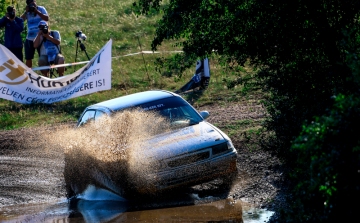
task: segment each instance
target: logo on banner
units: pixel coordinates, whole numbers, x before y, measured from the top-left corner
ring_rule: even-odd
[[[15,62],[11,59],[10,59],[4,63],[0,66],[0,83],[4,83],[10,85],[18,85],[23,83],[29,78],[26,74],[23,80],[19,81],[13,81],[15,80],[23,76],[24,76],[24,74],[25,68],[19,65],[18,64],[16,68],[15,66]],[[7,77],[7,79],[11,80],[12,81],[8,81],[1,79]],[[4,76],[3,73],[6,69],[8,71]]]
[[[107,44],[89,61],[86,61],[87,65],[72,74],[52,79],[39,75],[16,58],[15,55],[11,54],[7,48],[0,44],[0,98],[25,104],[40,103],[46,103],[48,104],[77,97],[96,92],[111,89],[111,46],[112,42],[110,39]],[[48,69],[48,67],[43,68],[41,69]]]

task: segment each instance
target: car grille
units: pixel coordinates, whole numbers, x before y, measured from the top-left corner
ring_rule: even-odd
[[[210,148],[212,152],[212,155],[216,155],[228,152],[229,149],[227,143],[223,143],[218,145],[217,145],[206,149],[201,152],[199,152],[191,154],[177,158],[172,159],[167,161],[167,166],[171,168],[177,167],[194,163],[210,158]]]
[[[210,151],[208,150],[203,152],[188,155],[177,159],[171,160],[167,162],[167,165],[172,168],[176,167],[193,163],[203,160],[208,159],[210,156]]]

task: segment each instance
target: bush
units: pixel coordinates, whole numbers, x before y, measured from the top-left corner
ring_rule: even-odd
[[[360,198],[360,141],[359,137],[360,115],[360,96],[359,91],[355,91],[350,95],[339,94],[333,97],[334,103],[333,107],[324,115],[316,117],[310,124],[303,124],[301,132],[292,145],[290,151],[296,158],[293,163],[294,167],[289,175],[291,180],[294,184],[289,202],[290,208],[281,215],[282,220],[290,222],[297,222],[301,221],[312,222],[350,222],[357,217],[358,205],[349,205]],[[342,44],[347,53],[346,59],[346,63],[352,75],[351,79],[355,85],[360,86],[360,64],[356,52],[350,52],[351,46],[348,37],[352,35],[345,34],[345,38]]]
[[[292,209],[283,216],[284,220],[292,222],[324,222],[335,221],[342,222],[356,218],[357,211],[357,207],[350,204],[358,200],[360,192],[360,142],[358,134],[360,123],[360,98],[357,96],[348,96],[340,95],[335,98],[336,102],[329,115],[318,117],[309,125],[304,125],[301,134],[295,141],[291,149],[297,155],[296,166],[290,175],[292,180],[297,183],[293,190],[291,203]]]

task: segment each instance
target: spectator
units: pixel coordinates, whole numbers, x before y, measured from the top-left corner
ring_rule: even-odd
[[[39,30],[38,29],[38,25],[41,20],[48,21],[49,17],[45,7],[41,6],[37,6],[36,1],[37,0],[26,0],[26,10],[22,16],[21,17],[24,21],[27,20],[27,29],[28,31],[24,46],[25,50],[25,55],[26,65],[30,68],[32,68],[32,61],[34,57],[35,52],[35,48],[33,46],[33,41],[37,34]]]
[[[34,44],[34,48],[37,48],[39,52],[39,57],[38,66],[45,66],[53,64],[64,64],[65,61],[63,55],[61,54],[60,47],[61,39],[60,34],[57,30],[52,31],[50,30],[47,21],[40,21],[38,25],[39,31],[33,42]],[[61,67],[57,69],[59,76],[63,76],[65,68]],[[48,77],[49,70],[40,70],[44,76]]]
[[[1,18],[0,21],[0,28],[5,27],[5,31],[4,46],[8,48],[17,58],[23,62],[23,45],[21,37],[21,32],[22,32],[24,28],[24,24],[23,19],[16,16],[16,11],[14,7],[12,6],[8,6],[6,15]]]

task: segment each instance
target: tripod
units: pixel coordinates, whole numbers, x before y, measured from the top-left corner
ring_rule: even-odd
[[[78,50],[79,45],[82,52],[83,51],[84,51],[89,61],[90,59],[87,53],[85,45],[82,43],[80,39],[78,39],[77,42],[76,50],[75,61],[76,62]],[[75,65],[74,67],[74,72],[75,70]]]

